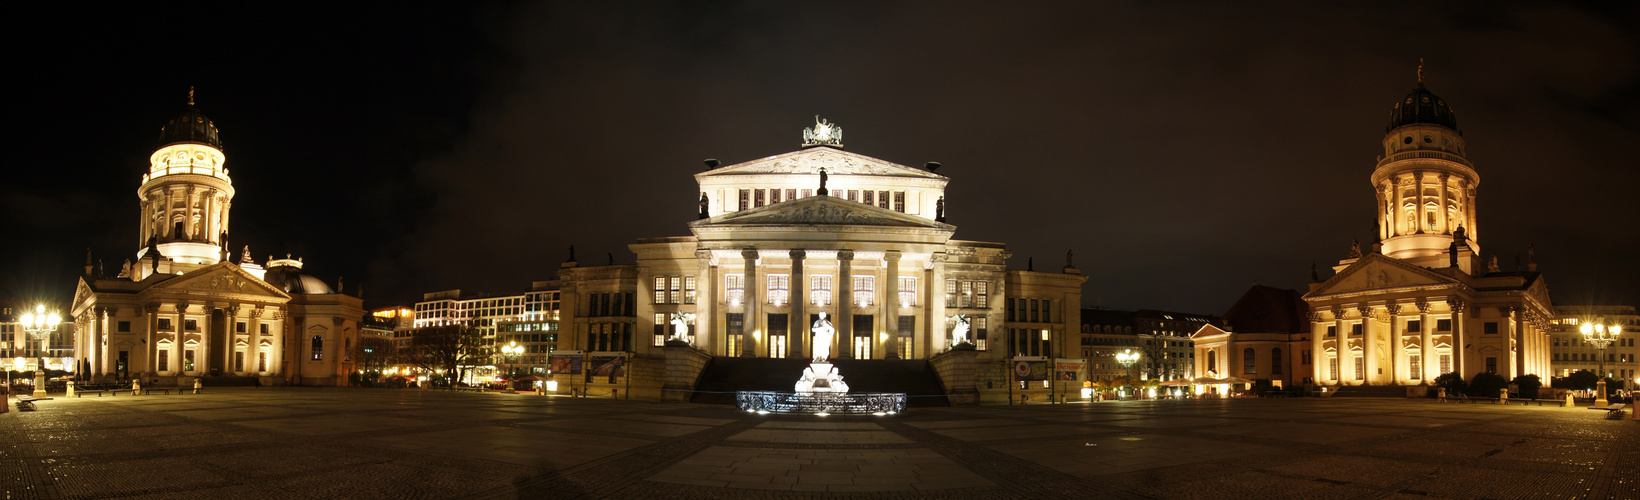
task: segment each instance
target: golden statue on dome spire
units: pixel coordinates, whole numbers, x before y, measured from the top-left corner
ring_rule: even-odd
[[[1424,58],[1420,57],[1420,61],[1417,70],[1417,78],[1420,85],[1424,83]]]
[[[195,96],[194,98],[195,91],[194,86],[190,86],[188,93],[188,105],[191,106],[195,105]]]

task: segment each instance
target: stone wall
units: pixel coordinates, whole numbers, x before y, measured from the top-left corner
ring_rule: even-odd
[[[660,378],[658,397],[664,401],[686,402],[690,400],[699,378],[711,356],[705,352],[689,346],[667,346],[663,348],[665,356],[664,371]]]
[[[940,378],[948,394],[948,399],[952,405],[970,405],[979,403],[979,392],[976,384],[979,352],[971,350],[952,350],[940,354],[930,359],[930,363]]]

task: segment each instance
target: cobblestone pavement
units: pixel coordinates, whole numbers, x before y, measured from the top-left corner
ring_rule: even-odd
[[[1202,400],[922,409],[885,417],[753,415],[727,407],[597,399],[394,390],[390,389],[213,389],[204,394],[42,400],[37,411],[0,414],[0,490],[6,498],[789,498],[1388,498],[1640,498],[1640,421],[1607,419],[1588,409],[1457,404],[1407,400],[1339,399]]]

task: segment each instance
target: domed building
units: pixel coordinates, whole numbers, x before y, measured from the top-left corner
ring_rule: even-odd
[[[137,379],[187,386],[196,378],[220,377],[221,383],[243,383],[254,377],[263,384],[344,385],[353,369],[352,351],[363,312],[361,299],[336,292],[321,280],[303,272],[301,259],[268,259],[266,268],[252,260],[246,247],[238,262],[230,261],[227,244],[234,191],[217,125],[195,106],[191,89],[187,107],[161,127],[159,141],[139,186],[139,223],[135,259],[126,261],[116,275],[108,276],[88,258],[70,313],[76,322],[75,357],[91,379],[98,382]]]
[[[1356,243],[1327,280],[1317,275],[1304,299],[1309,305],[1309,331],[1304,333],[1304,360],[1314,354],[1313,382],[1328,386],[1379,385],[1428,386],[1440,374],[1459,373],[1467,380],[1482,372],[1510,378],[1534,374],[1546,380],[1551,374],[1549,324],[1554,315],[1545,280],[1529,257],[1526,269],[1501,270],[1494,257],[1482,259],[1477,204],[1479,173],[1466,155],[1467,146],[1452,105],[1425,87],[1420,67],[1418,86],[1391,105],[1390,119],[1381,143],[1383,152],[1368,180],[1375,195],[1376,232],[1367,248]]]

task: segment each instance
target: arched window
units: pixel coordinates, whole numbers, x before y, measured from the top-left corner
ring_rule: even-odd
[[[312,337],[312,351],[311,360],[322,360],[323,354],[323,341],[322,336],[316,335]]]
[[[1209,351],[1207,358],[1207,370],[1210,372],[1217,373],[1216,358],[1216,351]]]
[[[1250,374],[1256,373],[1256,354],[1254,348],[1246,348],[1244,351],[1244,368],[1243,373]]]
[[[1280,348],[1273,348],[1271,356],[1272,361],[1271,364],[1271,373],[1277,375],[1282,374],[1283,365],[1282,362],[1282,352]]]

